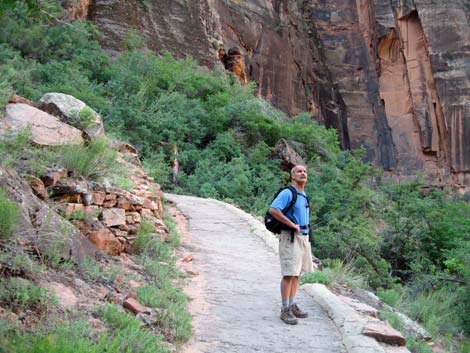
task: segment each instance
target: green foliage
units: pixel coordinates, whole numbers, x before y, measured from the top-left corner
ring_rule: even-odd
[[[466,314],[470,309],[470,207],[467,201],[445,191],[426,188],[418,181],[395,185],[379,180],[378,172],[362,159],[364,151],[341,151],[336,131],[317,125],[310,113],[302,113],[289,120],[284,114],[253,94],[254,85],[240,86],[236,79],[220,70],[202,70],[193,59],[176,60],[168,53],[157,55],[145,49],[143,40],[133,31],[129,32],[125,44],[127,50],[111,63],[97,42],[97,30],[87,22],[64,23],[53,19],[61,10],[54,1],[8,1],[0,3],[0,104],[15,92],[35,101],[48,91],[65,92],[84,101],[103,116],[108,131],[136,146],[148,171],[166,189],[229,201],[257,215],[263,214],[275,191],[287,182],[288,174],[280,170],[274,147],[281,138],[306,161],[309,174],[307,189],[312,204],[313,246],[317,256],[329,265],[321,276],[355,286],[382,288],[379,292],[386,302],[397,302],[396,282],[400,281],[408,294],[404,300],[412,303],[419,298],[449,289],[455,308],[453,317],[448,317],[448,327],[441,327],[436,314],[408,309],[442,334],[470,333],[470,322]],[[115,184],[131,188],[124,175],[113,169],[115,154],[104,141],[92,141],[84,147],[66,147],[43,153],[38,152],[22,134],[15,136],[4,135],[0,140],[0,163],[4,166],[17,166],[22,159],[36,160],[27,167],[39,175],[50,164],[68,165],[74,175],[95,178],[105,176]],[[174,267],[172,248],[178,241],[172,230],[169,244],[144,226],[137,237],[135,247],[150,277],[160,281],[164,278],[174,278],[180,275]],[[436,312],[447,312],[448,301],[435,300]],[[173,176],[171,166],[176,156],[180,169],[178,176]],[[86,126],[92,119],[88,111],[80,116]]]
[[[151,222],[144,220],[140,223],[140,224],[135,241],[134,242],[134,253],[138,254],[142,254],[145,250],[151,241],[154,236],[155,229]]]
[[[302,283],[318,283],[322,284],[329,285],[333,282],[330,275],[330,271],[324,270],[322,271],[316,271],[304,274],[301,278]]]
[[[13,201],[8,198],[7,192],[5,188],[0,187],[0,240],[8,239],[14,236],[15,231],[17,227],[20,216],[20,209],[18,205]]]
[[[111,174],[116,166],[116,159],[118,154],[117,150],[113,148],[105,137],[101,137],[97,138],[93,138],[85,145],[76,145],[78,144],[65,145],[61,147],[58,153],[60,165],[67,169],[69,171],[76,177],[81,176],[90,179],[97,179]]]
[[[185,309],[187,296],[182,293],[181,289],[175,287],[167,279],[162,281],[158,281],[156,285],[148,285],[137,288],[137,295],[139,302],[147,306],[163,309],[157,323],[158,327],[165,333],[165,336],[169,335],[174,336],[177,342],[183,342],[189,339],[191,335],[191,317]]]
[[[395,307],[400,300],[401,296],[401,293],[396,289],[383,289],[379,288],[377,291],[377,296],[385,303],[393,307]]]
[[[399,316],[394,312],[384,310],[380,312],[380,316],[382,320],[383,319],[387,320],[390,325],[394,328],[400,331],[404,330],[403,329],[402,323]]]
[[[0,303],[4,306],[21,310],[34,310],[40,313],[44,313],[52,308],[52,307],[56,302],[56,298],[50,291],[43,287],[35,284],[27,279],[16,277],[12,277],[8,278],[0,278]]]
[[[406,345],[409,350],[413,353],[432,353],[434,352],[427,342],[423,341],[418,341],[416,338],[412,337],[406,337],[407,345]]]
[[[106,324],[110,328],[111,336],[107,341],[105,352],[126,352],[147,353],[154,352],[161,353],[170,351],[161,342],[161,337],[156,335],[142,327],[141,321],[133,315],[123,311],[122,308],[114,304],[105,304],[96,308],[96,313]]]
[[[5,269],[8,269],[9,272],[15,275],[22,275],[27,277],[31,277],[38,274],[43,270],[43,266],[36,261],[29,255],[25,253],[21,252],[16,252],[12,250],[7,251],[5,250],[0,250],[0,266]]]
[[[80,126],[84,128],[88,128],[96,124],[96,117],[92,109],[87,106],[86,106],[79,112],[79,116]]]
[[[398,308],[412,318],[423,323],[424,327],[434,336],[453,334],[458,334],[460,329],[458,323],[455,318],[460,316],[458,312],[459,308],[459,295],[452,286],[448,286],[435,290],[422,291],[415,293],[410,289],[405,291],[403,299]]]
[[[7,167],[12,167],[24,154],[25,150],[30,146],[31,134],[31,129],[23,129],[18,131],[10,130],[5,131],[0,134],[0,166]]]
[[[176,223],[172,215],[167,212],[164,212],[163,216],[163,220],[164,224],[168,227],[169,231],[169,237],[168,241],[169,245],[173,247],[177,247],[181,245],[181,236],[178,232],[176,228]]]

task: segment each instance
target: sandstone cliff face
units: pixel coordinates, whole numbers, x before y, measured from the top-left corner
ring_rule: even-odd
[[[435,182],[448,182],[470,186],[470,89],[470,53],[469,6],[466,0],[433,1],[429,0],[315,0],[305,1],[255,0],[246,1],[212,0],[183,1],[95,0],[89,3],[88,15],[106,35],[102,43],[112,52],[121,50],[127,30],[135,29],[143,33],[149,48],[159,51],[165,48],[179,57],[191,55],[204,65],[212,66],[221,63],[220,49],[239,48],[244,60],[237,68],[245,66],[245,78],[238,72],[239,78],[257,81],[257,92],[290,115],[309,110],[325,124],[338,130],[343,148],[365,147],[368,159],[400,178],[424,172]]]

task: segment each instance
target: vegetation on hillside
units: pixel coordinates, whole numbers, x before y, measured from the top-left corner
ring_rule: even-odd
[[[331,266],[331,276],[345,279],[344,267],[363,278],[367,286],[378,289],[384,298],[394,298],[393,303],[414,318],[422,321],[435,336],[445,337],[454,352],[470,352],[468,341],[451,339],[470,334],[470,207],[466,199],[445,190],[429,189],[419,180],[395,184],[380,178],[380,172],[361,160],[362,151],[340,151],[336,132],[318,125],[307,112],[290,118],[253,94],[253,85],[240,86],[235,78],[219,69],[203,70],[190,58],[176,60],[168,53],[155,54],[142,47],[135,33],[130,33],[126,45],[128,49],[112,63],[97,42],[99,34],[93,26],[85,22],[64,23],[53,19],[60,10],[47,2],[40,2],[48,8],[43,11],[30,7],[27,2],[11,2],[0,18],[0,104],[4,104],[12,92],[37,101],[44,93],[55,91],[70,94],[84,101],[103,116],[107,131],[137,146],[147,169],[165,189],[226,200],[256,214],[263,214],[276,189],[287,182],[288,173],[282,172],[274,150],[275,144],[282,138],[288,141],[305,160],[310,174],[307,189],[312,202],[313,246],[315,254]],[[177,146],[180,172],[176,183],[172,182],[170,164],[174,157],[173,145]],[[329,283],[327,272],[320,281]],[[443,293],[449,293],[444,302],[439,295]]]

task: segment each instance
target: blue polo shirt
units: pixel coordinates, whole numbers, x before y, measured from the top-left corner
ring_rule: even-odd
[[[288,212],[285,216],[295,223],[301,226],[309,225],[309,206],[307,200],[307,196],[305,192],[296,189],[297,191],[297,198],[296,202]],[[281,210],[281,211],[288,206],[293,197],[292,192],[288,189],[283,189],[280,193],[273,201],[270,206],[270,208],[275,208]],[[306,229],[301,229],[302,234],[308,234],[310,230]]]

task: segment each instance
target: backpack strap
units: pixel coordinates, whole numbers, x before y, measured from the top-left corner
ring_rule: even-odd
[[[290,190],[292,194],[292,198],[290,202],[282,211],[282,212],[284,215],[293,207],[297,200],[297,191],[294,186],[289,186],[284,189],[288,189]]]
[[[293,207],[297,200],[297,196],[298,194],[296,189],[292,185],[285,188],[290,190],[292,194],[292,198],[290,202],[282,211],[282,212],[284,215]],[[292,244],[294,241],[294,232],[291,228],[286,225],[285,225],[284,229],[291,230],[292,232],[290,241],[291,241]]]

